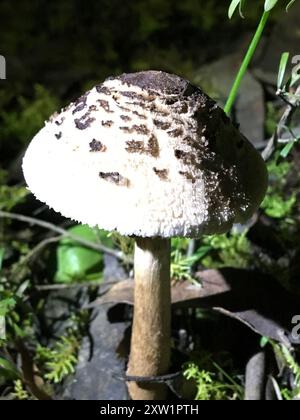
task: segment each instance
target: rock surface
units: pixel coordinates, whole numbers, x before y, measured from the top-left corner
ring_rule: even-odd
[[[260,147],[264,138],[264,121],[265,117],[264,102],[264,95],[262,87],[249,72],[247,72],[242,83],[236,103],[236,119],[240,126],[240,130],[255,146]],[[241,62],[241,56],[239,52],[220,59],[198,70],[192,80],[211,96],[218,101],[220,106],[224,106],[228,96]]]
[[[125,383],[115,378],[114,374],[120,375],[124,370],[124,361],[117,356],[116,350],[125,332],[127,325],[124,323],[110,323],[107,317],[107,306],[100,307],[95,318],[91,324],[90,337],[85,337],[80,350],[79,359],[75,376],[65,392],[63,397],[78,400],[127,400],[127,389]]]
[[[63,397],[64,399],[87,400],[128,400],[126,383],[115,378],[115,375],[123,375],[126,361],[117,354],[117,350],[129,325],[127,322],[113,322],[108,312],[116,305],[104,305],[99,307],[93,312],[90,327],[89,335],[84,338],[79,354],[79,360],[76,371],[74,376],[67,385]],[[128,277],[123,269],[116,259],[110,256],[105,256],[104,283],[123,279]]]

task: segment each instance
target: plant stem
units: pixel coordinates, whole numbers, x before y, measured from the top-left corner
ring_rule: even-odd
[[[171,310],[170,256],[170,240],[158,238],[136,238],[134,269],[135,273],[134,306],[134,313],[129,363],[127,372],[128,376],[147,377],[156,377],[168,373],[170,361]],[[134,382],[128,382],[129,394],[133,400],[161,400],[166,398],[167,388],[165,384]]]
[[[270,14],[270,10],[269,12],[264,12],[261,19],[255,34],[252,40],[235,80],[226,103],[224,110],[228,116],[231,112],[232,108],[237,96],[238,91],[243,78],[246,72],[255,52],[262,35]]]
[[[43,228],[59,234],[65,237],[67,237],[81,245],[94,250],[105,253],[114,257],[126,263],[132,263],[131,258],[126,256],[122,252],[114,250],[103,245],[99,243],[95,243],[88,241],[73,234],[58,226],[48,222],[20,214],[5,212],[0,210],[0,219],[3,218],[15,220],[33,225],[39,226]]]

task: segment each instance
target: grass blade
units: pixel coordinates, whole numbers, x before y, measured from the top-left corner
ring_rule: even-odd
[[[242,0],[232,0],[232,1],[229,7],[228,14],[229,19],[233,19],[232,18],[238,6],[240,5],[241,1]]]
[[[276,5],[278,2],[278,0],[266,0],[265,3],[264,7],[266,12],[268,12],[272,10]]]
[[[282,54],[280,63],[278,75],[277,86],[278,89],[282,89],[283,87],[284,76],[285,76],[287,66],[289,59],[290,54],[287,52],[286,52]]]

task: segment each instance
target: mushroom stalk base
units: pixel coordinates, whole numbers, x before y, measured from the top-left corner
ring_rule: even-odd
[[[170,240],[158,238],[138,238],[136,241],[134,262],[135,276],[134,307],[134,313],[130,355],[127,374],[131,376],[139,376],[146,377],[163,375],[168,372],[170,361],[171,312],[170,260]],[[128,387],[131,398],[135,400],[161,400],[166,398],[167,392],[167,385],[130,382]]]

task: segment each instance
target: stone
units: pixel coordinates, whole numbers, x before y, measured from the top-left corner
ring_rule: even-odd
[[[264,99],[264,93],[261,85],[248,71],[245,76],[242,82],[235,106],[236,109],[235,116],[237,122],[240,126],[240,131],[257,147],[261,147],[264,139],[264,122],[265,118]],[[242,58],[240,53],[234,53],[211,63],[203,67],[196,71],[193,78],[193,82],[199,86],[217,101],[220,106],[224,107],[240,65]]]
[[[91,316],[91,321],[88,336],[84,337],[79,353],[79,359],[74,376],[67,382],[63,395],[63,399],[88,400],[128,400],[126,383],[121,380],[116,378],[116,376],[121,377],[125,371],[125,364],[126,348],[122,355],[123,359],[118,353],[124,338],[126,331],[129,326],[129,322],[123,321],[124,317],[118,312],[117,318],[110,315],[114,310],[115,314],[117,309],[114,304],[111,305],[104,305],[95,309]],[[104,262],[105,266],[103,287],[107,283],[114,282],[128,277],[124,269],[118,260],[112,256],[104,255]],[[102,292],[103,286],[99,291]]]
[[[113,305],[100,307],[96,312],[96,316],[91,323],[90,336],[84,338],[79,354],[79,361],[77,366],[75,375],[72,380],[68,385],[63,397],[64,399],[87,400],[128,400],[126,383],[121,381],[114,376],[114,374],[120,376],[124,373],[125,365],[125,360],[118,357],[116,350],[120,343],[128,325],[126,322],[111,323],[108,319],[107,315],[108,311]]]

